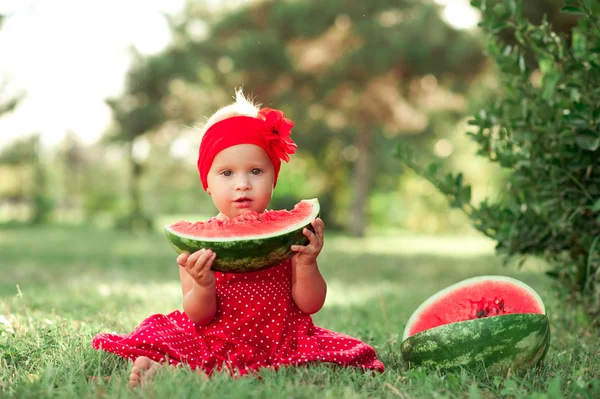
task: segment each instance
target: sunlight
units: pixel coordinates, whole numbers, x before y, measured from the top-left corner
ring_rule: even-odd
[[[362,254],[366,253],[370,254],[433,255],[442,255],[456,257],[471,257],[485,255],[494,255],[495,241],[482,237],[462,237],[458,236],[454,237],[443,237],[411,235],[400,235],[391,237],[369,237],[365,238],[337,237],[333,240],[328,241],[327,246],[334,250],[346,253]]]
[[[123,280],[117,280],[112,282],[105,282],[97,285],[96,290],[100,296],[107,298],[118,295],[123,295],[130,298],[141,299],[145,307],[154,312],[174,310],[181,307],[182,294],[179,282],[151,283],[138,284]],[[373,300],[385,294],[400,291],[400,285],[385,281],[376,284],[350,284],[344,281],[332,279],[328,284],[328,289],[325,307],[345,307],[362,304]],[[70,285],[74,287],[81,287],[81,281],[72,281]],[[160,302],[160,310],[155,306]],[[161,298],[157,302],[157,297]]]
[[[110,120],[110,111],[104,102],[105,97],[118,95],[131,60],[129,46],[134,45],[141,54],[150,54],[158,52],[172,40],[168,24],[161,12],[174,13],[183,7],[183,0],[126,1],[82,2],[75,0],[61,0],[50,2],[42,0],[12,1],[0,6],[0,10],[10,16],[4,23],[0,37],[0,52],[4,55],[0,73],[6,74],[17,89],[27,89],[27,96],[13,114],[4,117],[0,122],[0,130],[5,132],[0,139],[1,146],[26,133],[40,131],[44,145],[56,145],[68,129],[72,129],[84,142],[91,143],[99,138]]]
[[[179,304],[182,295],[180,282],[176,281],[161,283],[134,283],[124,280],[118,280],[112,282],[99,284],[96,288],[98,293],[103,297],[108,297],[114,295],[125,295],[134,298],[144,299],[151,298],[154,303],[156,295],[160,295],[161,302],[171,302]]]
[[[350,284],[344,281],[332,279],[327,284],[327,298],[324,307],[347,307],[362,304],[368,302],[385,294],[399,291],[401,286],[384,281],[377,284],[373,283],[365,284]]]
[[[480,12],[469,4],[469,0],[435,0],[436,3],[443,6],[442,17],[447,23],[456,29],[471,29],[476,27],[481,17]]]
[[[13,327],[13,324],[15,320],[15,316],[12,314],[8,314],[8,317],[2,314],[0,314],[0,336],[4,335],[6,333],[5,332],[13,334],[15,333],[15,331]]]
[[[66,289],[72,295],[80,295],[80,291],[85,290],[88,292],[86,287],[93,287],[96,294],[100,297],[108,301],[116,301],[116,303],[123,303],[123,300],[131,299],[138,304],[141,303],[141,309],[136,304],[135,311],[141,314],[152,313],[170,312],[176,309],[180,309],[182,305],[182,297],[181,286],[177,277],[164,282],[143,282],[137,283],[124,278],[118,278],[110,280],[109,277],[100,282],[97,275],[87,274],[78,276],[69,280]]]

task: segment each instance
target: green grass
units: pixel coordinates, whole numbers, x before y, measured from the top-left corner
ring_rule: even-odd
[[[70,227],[13,227],[0,230],[0,397],[27,397],[166,397],[339,398],[385,397],[418,398],[446,397],[451,398],[529,397],[534,398],[600,398],[600,347],[597,330],[593,330],[580,310],[568,308],[543,275],[540,263],[530,263],[521,271],[502,267],[500,259],[492,254],[492,244],[484,239],[416,237],[408,235],[361,239],[328,236],[319,264],[330,288],[326,305],[314,318],[317,325],[357,337],[374,346],[386,367],[386,373],[376,375],[322,365],[281,370],[276,373],[265,369],[260,379],[250,377],[233,380],[224,375],[217,375],[208,381],[199,378],[187,369],[167,369],[154,379],[151,387],[131,390],[126,385],[130,364],[114,355],[93,350],[89,345],[94,334],[105,331],[129,332],[145,317],[154,313],[166,313],[182,306],[175,256],[161,233],[134,234]],[[552,334],[551,348],[543,366],[523,374],[489,375],[485,370],[445,372],[422,369],[407,369],[399,354],[400,337],[408,317],[421,302],[436,291],[464,278],[484,274],[503,274],[519,278],[534,287],[544,299],[551,320]],[[107,383],[101,378],[105,376],[111,377]]]

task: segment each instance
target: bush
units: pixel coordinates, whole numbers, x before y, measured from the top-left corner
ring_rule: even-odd
[[[465,184],[461,173],[442,173],[443,165],[435,161],[425,168],[423,160],[415,159],[409,148],[400,143],[397,155],[403,162],[431,181],[450,201],[452,205],[465,211],[477,229],[497,241],[497,249],[510,259],[527,255],[543,256],[553,269],[547,273],[565,285],[574,298],[584,298],[591,314],[600,315],[600,22],[600,5],[596,0],[568,1],[561,11],[579,15],[578,23],[569,34],[557,34],[545,19],[537,26],[522,17],[520,1],[506,0],[495,2],[493,7],[486,1],[471,1],[483,12],[481,26],[488,38],[487,51],[497,65],[504,90],[503,96],[485,107],[470,122],[474,131],[468,133],[478,146],[478,153],[510,172],[502,195],[494,201],[487,199],[477,205],[471,204],[471,187]],[[506,44],[499,39],[501,31],[514,33],[514,44]]]

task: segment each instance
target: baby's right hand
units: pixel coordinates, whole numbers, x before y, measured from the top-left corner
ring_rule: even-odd
[[[179,255],[177,259],[177,262],[180,266],[185,268],[188,273],[199,286],[208,286],[215,283],[215,277],[214,273],[211,269],[213,262],[216,257],[216,253],[209,249],[202,249],[190,254],[186,252]]]

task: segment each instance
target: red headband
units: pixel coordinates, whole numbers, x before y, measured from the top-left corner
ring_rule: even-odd
[[[225,119],[212,125],[203,136],[199,150],[199,156],[197,164],[204,190],[207,190],[207,176],[215,156],[223,150],[232,146],[242,144],[251,144],[258,145],[266,151],[274,165],[274,185],[276,185],[282,159],[288,162],[291,154],[295,154],[296,145],[291,138],[291,130],[294,124],[291,120],[284,118],[283,112],[267,108],[259,109],[258,117],[242,116],[236,116]]]

